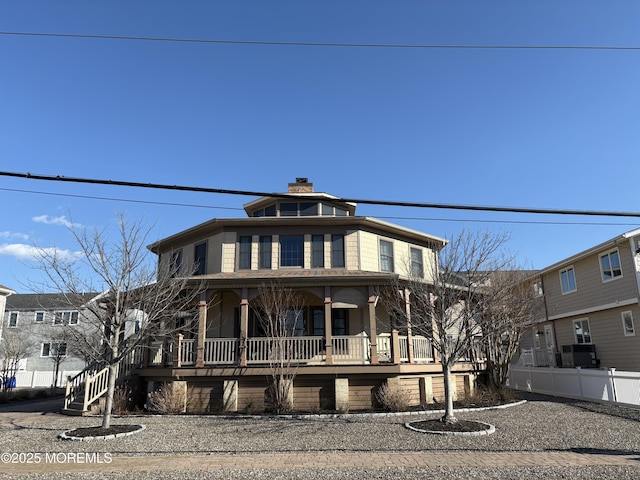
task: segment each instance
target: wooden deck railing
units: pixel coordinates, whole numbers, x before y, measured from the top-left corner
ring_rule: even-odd
[[[300,336],[287,338],[281,343],[276,339],[265,337],[253,337],[246,340],[246,351],[247,364],[267,364],[275,359],[274,355],[280,350],[284,358],[298,363],[313,364],[321,364],[326,361],[325,338],[320,336]],[[363,334],[353,336],[332,336],[333,364],[370,364],[370,339]],[[239,360],[240,338],[207,338],[204,342],[203,360],[205,365],[236,365]],[[189,367],[196,365],[197,355],[197,340],[179,338],[176,348],[179,353],[179,367]],[[429,363],[434,361],[432,344],[429,339],[419,336],[412,336],[414,361],[420,363]],[[377,337],[377,345],[380,363],[392,362],[392,336],[383,334]],[[409,361],[409,336],[398,336],[400,362],[405,363]],[[149,366],[161,366],[163,356],[162,345],[152,347]]]

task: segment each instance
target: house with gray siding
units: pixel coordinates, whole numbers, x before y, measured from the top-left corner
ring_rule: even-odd
[[[540,322],[522,335],[520,344],[523,354],[520,358],[520,363],[525,365],[594,368],[614,368],[627,371],[640,371],[640,335],[638,322],[640,318],[640,228],[618,236],[554,264],[538,272],[534,279],[535,292],[544,298],[545,316]]]
[[[63,294],[13,294],[7,298],[2,327],[4,337],[12,336],[29,343],[28,354],[18,362],[18,372],[37,372],[40,379],[52,379],[57,370],[60,379],[63,372],[74,374],[82,370],[88,363],[73,346],[75,334],[83,332],[87,327],[87,310],[80,311],[70,305]],[[85,294],[86,300],[91,300],[97,294]],[[58,380],[59,385],[64,382]]]

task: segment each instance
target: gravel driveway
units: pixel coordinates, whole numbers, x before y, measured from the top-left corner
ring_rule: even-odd
[[[457,417],[494,424],[497,430],[493,435],[476,437],[440,436],[416,433],[405,428],[404,422],[427,418],[431,415],[391,416],[365,416],[351,415],[338,418],[289,419],[275,418],[223,418],[212,416],[163,417],[157,416],[115,418],[114,423],[144,423],[146,430],[133,436],[107,441],[77,442],[60,441],[57,437],[63,430],[99,424],[99,418],[67,417],[55,414],[22,417],[15,413],[12,422],[3,422],[0,431],[0,452],[109,452],[113,456],[209,454],[222,453],[246,454],[253,452],[350,452],[356,455],[360,452],[395,451],[454,452],[458,451],[487,452],[519,452],[570,451],[615,454],[640,454],[640,410],[532,395],[526,395],[527,402],[521,405],[499,410],[460,412]],[[257,464],[255,470],[233,471],[185,471],[182,478],[346,478],[361,479],[402,477],[407,478],[543,478],[549,480],[557,478],[640,478],[640,460],[637,467],[603,467],[467,468],[325,469],[321,471],[298,468],[290,470],[263,470]],[[148,472],[135,478],[162,478],[162,472]],[[104,474],[87,474],[80,478],[105,478]],[[124,473],[112,474],[109,478],[129,478]],[[62,474],[56,477],[49,474],[47,478],[79,478]],[[11,473],[5,466],[4,473]]]

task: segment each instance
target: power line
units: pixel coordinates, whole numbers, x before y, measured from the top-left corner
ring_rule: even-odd
[[[431,49],[506,49],[551,50],[614,50],[635,51],[640,50],[639,46],[585,45],[467,45],[437,44],[412,44],[324,42],[278,41],[260,41],[217,39],[207,39],[168,37],[150,37],[115,35],[83,34],[40,32],[22,32],[0,31],[0,35],[11,36],[20,36],[66,38],[98,39],[115,40],[186,43],[240,45],[287,46],[318,47],[363,48]]]
[[[573,210],[509,207],[445,204],[416,202],[376,200],[336,197],[335,200],[351,203],[406,207],[454,210],[483,211],[507,213],[514,213],[560,215],[595,216],[624,217],[640,217],[640,213],[634,212]],[[279,198],[290,199],[299,199],[300,197],[292,194],[200,187],[124,181],[57,176],[0,171],[0,176],[14,177],[27,179],[99,185],[121,186],[154,189],[235,195]],[[304,199],[319,201],[327,199],[323,196],[307,195]]]
[[[460,219],[451,218],[429,217],[384,216],[376,215],[378,219],[395,220],[428,221],[451,222],[478,223],[515,224],[548,225],[566,225],[589,226],[636,226],[636,223],[614,222],[577,222],[555,221],[535,221],[513,220],[497,220],[464,218]],[[4,188],[0,188],[1,191],[65,197],[104,201],[110,201],[132,203],[180,207],[229,210],[236,211],[244,211],[244,208],[219,206],[174,202],[168,202],[109,197],[70,194],[19,189]]]
[[[244,211],[244,208],[232,207],[227,207],[185,203],[141,200],[120,198],[70,194],[38,191],[31,190],[4,188],[0,188],[0,191],[4,191],[33,194],[65,197],[87,199],[105,201],[112,201],[132,203],[146,204],[168,206],[188,207],[193,208],[221,209],[239,211]]]

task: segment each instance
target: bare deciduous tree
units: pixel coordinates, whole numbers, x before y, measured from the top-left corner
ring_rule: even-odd
[[[293,384],[297,369],[297,355],[296,344],[293,338],[301,327],[304,303],[303,298],[291,289],[277,284],[273,283],[261,287],[258,295],[254,301],[253,308],[263,330],[268,344],[268,359],[272,380],[270,387],[270,402],[277,413],[290,410],[293,406],[291,401]]]
[[[71,227],[71,232],[81,254],[73,256],[60,255],[57,251],[41,250],[37,265],[46,275],[45,289],[61,293],[65,298],[65,303],[81,312],[84,329],[71,328],[67,330],[73,337],[73,345],[83,356],[108,369],[108,385],[102,422],[103,429],[110,426],[118,365],[138,347],[148,345],[150,340],[160,340],[172,337],[183,325],[179,324],[186,314],[195,317],[198,298],[204,290],[203,283],[183,276],[167,261],[154,262],[146,248],[147,238],[150,232],[141,221],[128,222],[121,213],[117,218],[117,230],[113,241],[105,230]],[[103,292],[88,303],[83,292]],[[37,287],[41,292],[43,284]]]
[[[483,319],[482,323],[486,361],[486,368],[490,384],[501,396],[506,383],[512,358],[517,352],[520,337],[524,329],[531,326],[543,316],[544,306],[541,296],[536,297],[532,284],[529,279],[531,272],[526,270],[513,268],[490,272],[488,280],[482,290],[482,295],[478,297],[476,308]]]
[[[510,261],[499,252],[509,238],[507,234],[463,231],[449,242],[438,255],[438,260],[432,263],[432,268],[419,275],[408,264],[406,276],[398,279],[383,299],[385,306],[394,320],[409,327],[413,333],[429,338],[438,354],[442,366],[444,381],[445,412],[441,420],[447,423],[457,422],[453,409],[453,397],[450,385],[452,368],[456,362],[469,356],[472,349],[483,341],[488,326],[482,324],[482,317],[475,306],[491,273],[502,269]]]
[[[31,355],[33,348],[33,344],[28,336],[23,332],[16,329],[6,328],[0,330],[2,334],[0,341],[1,378],[3,391],[7,391],[11,380],[16,374],[18,370],[20,362]]]

